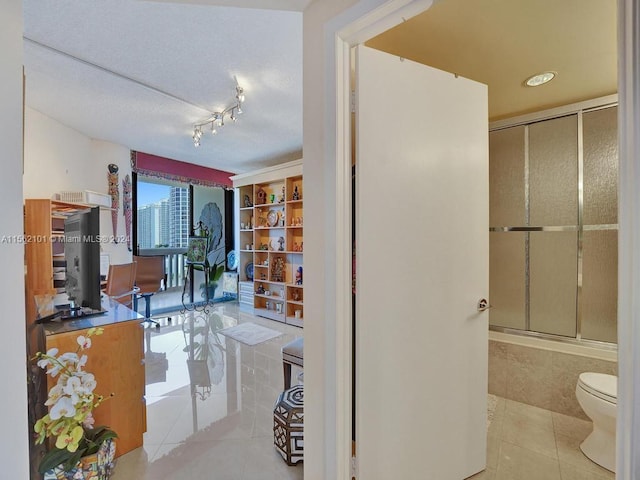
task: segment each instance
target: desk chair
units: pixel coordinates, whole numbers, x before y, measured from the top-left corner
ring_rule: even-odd
[[[113,264],[109,266],[105,294],[117,301],[127,306],[132,306],[135,300],[135,295],[137,290],[134,285],[136,273],[136,262],[122,264]]]
[[[137,265],[135,280],[135,284],[139,291],[137,296],[145,299],[145,322],[154,323],[157,329],[161,327],[158,321],[151,319],[150,306],[150,299],[154,294],[163,289],[166,279],[164,262],[165,257],[160,255],[158,256],[134,256],[133,258]]]

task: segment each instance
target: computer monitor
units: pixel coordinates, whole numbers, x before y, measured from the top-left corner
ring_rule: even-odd
[[[100,267],[100,214],[98,206],[90,209],[80,211],[71,215],[65,219],[64,226],[65,237],[64,250],[66,265],[66,278],[65,287],[71,306],[101,310]]]

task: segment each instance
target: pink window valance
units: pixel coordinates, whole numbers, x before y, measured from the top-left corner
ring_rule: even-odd
[[[190,184],[215,187],[232,188],[232,183],[230,177],[233,173],[223,171],[154,155],[135,151],[131,151],[131,161],[132,171],[145,176]]]

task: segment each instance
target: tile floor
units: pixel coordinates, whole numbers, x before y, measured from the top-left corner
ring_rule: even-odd
[[[494,415],[488,430],[487,453],[487,470],[470,478],[474,480],[600,480],[615,479],[614,474],[592,462],[583,455],[579,448],[580,443],[591,431],[591,422],[498,397]]]
[[[144,480],[208,478],[219,480],[278,479],[303,479],[302,463],[288,467],[273,447],[273,408],[275,400],[283,387],[281,346],[303,333],[301,329],[240,312],[236,302],[226,302],[210,308],[221,313],[219,317],[190,312],[183,315],[173,315],[171,324],[167,324],[167,315],[157,316],[163,325],[159,331],[152,327],[145,329],[147,425],[143,446],[118,458],[112,480]],[[243,322],[252,322],[280,331],[283,335],[251,347],[214,332]],[[206,366],[197,362],[206,355]],[[201,386],[211,383],[210,392]],[[208,330],[208,339],[202,336]]]
[[[236,302],[226,302],[212,307],[221,315],[210,317],[199,314],[172,315],[172,322],[168,325],[166,315],[158,316],[163,325],[159,331],[151,327],[145,330],[145,343],[147,378],[147,432],[144,437],[144,446],[119,458],[112,480],[150,480],[208,478],[219,480],[260,480],[303,479],[303,465],[287,466],[273,447],[272,418],[273,404],[282,387],[281,346],[303,333],[301,329],[240,312]],[[475,480],[597,480],[614,479],[614,475],[588,460],[579,449],[579,445],[592,429],[589,422],[498,397],[488,432],[487,469],[471,478]],[[279,331],[284,334],[252,348],[214,332],[243,322],[253,322]],[[207,369],[196,362],[188,362],[190,358],[198,359],[207,354]],[[208,339],[202,337],[208,322],[210,326]],[[199,385],[212,384],[208,393]]]

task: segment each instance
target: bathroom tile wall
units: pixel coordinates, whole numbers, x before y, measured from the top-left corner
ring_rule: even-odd
[[[513,400],[578,418],[587,419],[574,396],[579,373],[587,371],[617,375],[617,363],[583,356],[490,340],[489,345],[489,393]]]

